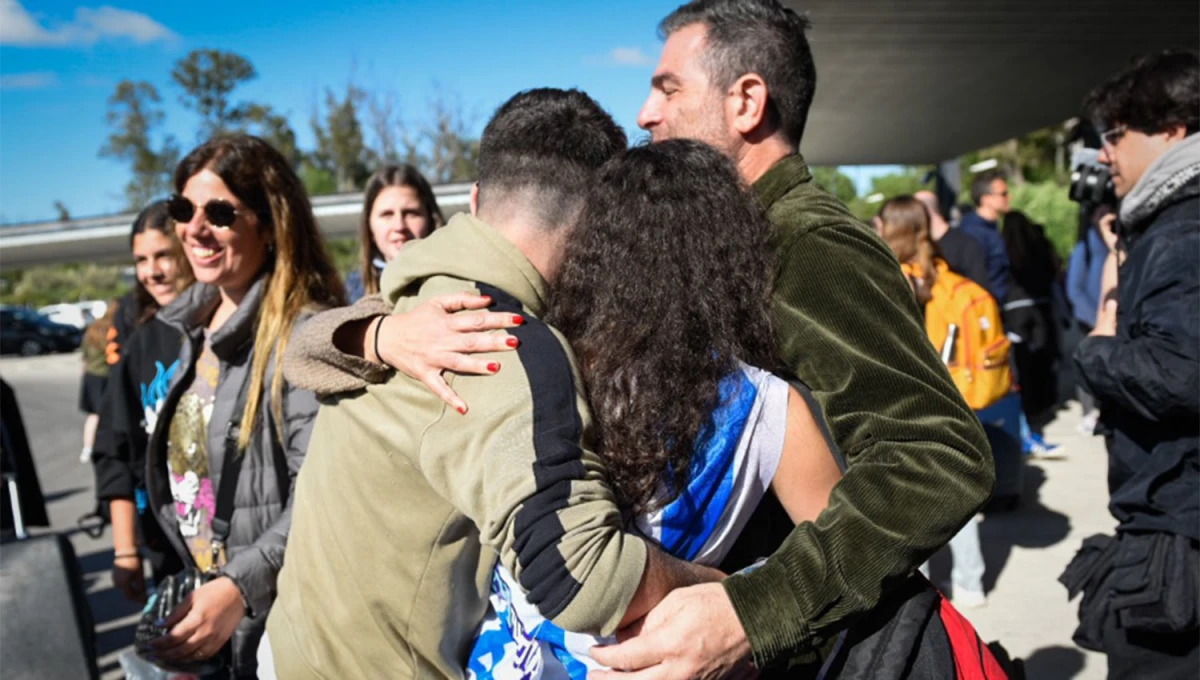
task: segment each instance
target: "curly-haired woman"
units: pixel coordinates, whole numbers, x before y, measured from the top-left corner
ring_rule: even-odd
[[[576,352],[597,427],[597,444],[618,502],[636,528],[676,557],[711,566],[722,565],[751,517],[769,492],[779,500],[793,524],[816,518],[841,474],[803,393],[767,371],[777,366],[769,311],[773,264],[768,245],[770,225],[726,158],[702,143],[676,140],[633,149],[602,168],[567,244],[561,272],[552,286],[550,323],[564,334]],[[497,566],[488,614],[469,662],[469,672],[479,677],[505,677],[535,654],[545,668],[561,665],[572,678],[596,665],[587,652],[600,639],[559,629],[529,604],[518,582]]]

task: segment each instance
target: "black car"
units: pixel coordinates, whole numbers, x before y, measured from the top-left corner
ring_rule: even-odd
[[[82,339],[83,331],[72,326],[56,323],[46,317],[28,309],[11,307],[0,308],[0,353],[18,353],[25,356],[32,356],[49,352],[70,352],[78,348]]]

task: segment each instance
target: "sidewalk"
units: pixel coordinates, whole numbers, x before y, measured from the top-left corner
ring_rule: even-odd
[[[1104,655],[1078,648],[1071,638],[1077,623],[1078,599],[1068,603],[1066,589],[1056,581],[1085,538],[1096,533],[1111,533],[1116,522],[1107,511],[1107,461],[1102,438],[1079,435],[1074,428],[1079,418],[1079,406],[1073,401],[1046,430],[1046,441],[1062,444],[1067,459],[1026,463],[1025,492],[1020,507],[1013,512],[988,514],[980,526],[982,548],[986,562],[985,584],[989,603],[983,608],[961,608],[985,641],[999,640],[1012,656],[1024,659],[1029,680],[1103,680],[1107,669]],[[948,580],[949,553],[945,550],[933,560],[933,577]]]

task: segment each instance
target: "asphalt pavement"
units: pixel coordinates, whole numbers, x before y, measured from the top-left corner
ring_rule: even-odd
[[[1068,603],[1065,590],[1056,580],[1083,540],[1092,533],[1111,532],[1114,523],[1106,508],[1106,461],[1101,440],[1076,433],[1077,408],[1074,404],[1047,428],[1047,439],[1065,445],[1065,460],[1029,463],[1024,471],[1025,487],[1021,505],[1015,511],[987,514],[979,528],[987,567],[985,578],[989,601],[985,607],[961,609],[986,641],[999,640],[1013,656],[1024,658],[1028,677],[1034,680],[1101,680],[1107,669],[1102,655],[1080,649],[1072,643],[1078,601]],[[122,678],[116,656],[131,643],[139,609],[113,589],[109,571],[113,557],[109,532],[94,540],[76,528],[76,520],[94,508],[92,468],[78,461],[84,417],[77,408],[82,363],[78,354],[27,358],[0,358],[0,374],[16,391],[54,530],[68,533],[80,560],[96,628],[99,663],[104,678]],[[948,550],[933,559],[933,580],[948,580],[949,564]]]
[[[94,539],[77,528],[77,520],[95,509],[93,466],[79,463],[84,415],[77,408],[82,365],[80,353],[25,358],[0,357],[0,374],[14,389],[26,427],[53,530],[68,533],[79,560],[97,633],[96,642],[101,676],[107,680],[123,678],[117,659],[119,652],[131,645],[140,606],[128,601],[112,587],[110,572],[113,557],[111,536],[106,528],[102,536]]]

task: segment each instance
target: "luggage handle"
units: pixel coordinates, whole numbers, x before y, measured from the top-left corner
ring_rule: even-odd
[[[15,473],[5,473],[4,478],[7,485],[10,497],[10,502],[16,537],[20,540],[24,540],[28,538],[22,516],[18,485]]]
[[[11,509],[16,537],[20,540],[26,540],[28,536],[23,519],[16,470],[16,461],[11,459],[14,454],[13,443],[8,429],[0,428],[3,438],[0,444],[5,458],[9,458],[8,462],[11,471],[2,475],[9,492]]]

